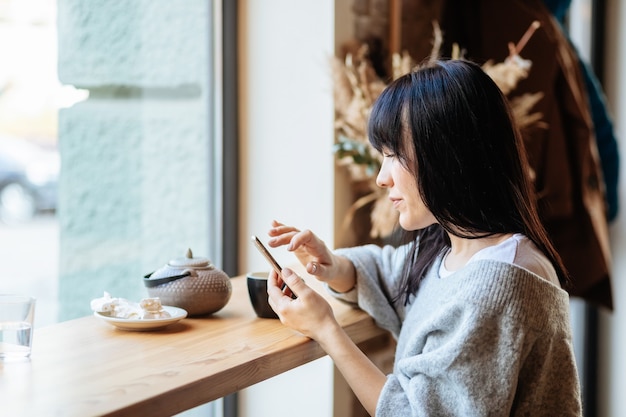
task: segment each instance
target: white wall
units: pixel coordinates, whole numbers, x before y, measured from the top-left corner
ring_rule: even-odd
[[[329,61],[334,52],[334,2],[330,0],[311,0],[294,2],[287,0],[242,0],[240,8],[241,29],[240,52],[241,84],[240,106],[242,125],[242,211],[246,223],[241,225],[241,241],[248,241],[251,232],[265,238],[272,219],[312,229],[331,245],[333,236],[333,120],[332,84]],[[243,270],[267,267],[262,258],[251,245],[242,248]],[[274,251],[277,259],[286,263],[295,261],[287,252]]]
[[[248,242],[250,234],[258,234],[265,242],[272,219],[313,230],[332,247],[333,243],[333,173],[334,161],[331,147],[333,143],[333,107],[329,60],[334,50],[334,0],[240,0],[240,87],[242,188],[241,259],[240,272],[269,269],[266,262]],[[240,394],[241,417],[332,416],[332,362],[326,357],[312,363],[251,387]],[[284,250],[274,250],[277,260],[286,265],[295,262],[295,258]]]
[[[624,396],[626,392],[626,259],[626,177],[626,81],[623,76],[626,72],[626,32],[623,24],[626,20],[626,6],[622,0],[608,0],[607,7],[606,71],[605,76],[607,96],[612,113],[619,141],[621,159],[620,180],[620,214],[610,229],[612,242],[613,266],[612,280],[615,306],[613,313],[602,313],[600,326],[601,342],[600,351],[599,416],[608,417],[626,417],[626,404]]]

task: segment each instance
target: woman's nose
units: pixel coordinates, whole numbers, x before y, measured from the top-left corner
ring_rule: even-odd
[[[391,184],[391,178],[388,172],[388,170],[387,165],[385,160],[384,159],[376,179],[376,183],[379,187],[384,188],[388,188]]]
[[[382,187],[380,188],[385,188],[386,186],[382,178],[380,170],[376,178],[376,182],[377,186]]]

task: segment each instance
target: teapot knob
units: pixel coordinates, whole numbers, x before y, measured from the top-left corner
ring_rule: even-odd
[[[187,249],[187,250],[184,256],[179,258],[173,259],[167,264],[170,266],[176,268],[215,269],[209,259],[202,257],[195,257],[194,259],[191,249]]]

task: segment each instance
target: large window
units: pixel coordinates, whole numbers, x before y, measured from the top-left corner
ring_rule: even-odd
[[[221,200],[221,145],[214,139],[221,127],[215,114],[217,76],[215,56],[220,43],[214,19],[219,13],[211,0],[172,2],[167,0],[87,2],[79,0],[1,0],[0,5],[0,50],[4,59],[0,74],[0,171],[7,179],[0,184],[0,208],[1,292],[29,293],[38,299],[35,327],[90,314],[89,301],[105,292],[134,300],[146,296],[141,277],[189,249],[220,264],[221,254]]]
[[[219,266],[222,260],[222,165],[221,115],[215,112],[221,99],[221,44],[221,5],[209,0],[143,0],[87,1],[79,0],[0,0],[0,141],[0,293],[23,293],[37,297],[35,328],[91,314],[90,301],[106,292],[136,301],[148,295],[141,278],[191,248],[196,255],[209,257]],[[187,415],[220,415],[215,403],[183,413]]]

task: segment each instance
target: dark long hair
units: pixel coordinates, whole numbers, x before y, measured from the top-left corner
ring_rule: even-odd
[[[398,297],[405,296],[405,303],[417,289],[421,280],[439,254],[451,245],[446,232],[465,238],[476,238],[505,233],[522,233],[535,243],[553,264],[562,285],[567,283],[567,272],[539,219],[534,192],[528,174],[528,164],[521,136],[514,123],[507,100],[493,81],[477,64],[462,60],[441,60],[421,67],[393,81],[382,93],[374,104],[370,117],[368,131],[369,141],[378,151],[387,150],[396,155],[407,169],[415,174],[418,190],[426,206],[439,223],[409,233],[414,241],[419,238],[419,245],[414,244],[406,266]]]

